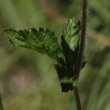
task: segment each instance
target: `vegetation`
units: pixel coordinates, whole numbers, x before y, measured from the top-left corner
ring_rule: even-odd
[[[61,93],[58,81],[57,75],[55,74],[55,70],[52,65],[54,61],[44,55],[37,53],[37,55],[32,51],[28,49],[20,49],[22,48],[17,49],[12,47],[8,41],[2,31],[7,28],[23,29],[29,27],[38,27],[40,26],[46,28],[50,28],[48,29],[56,32],[56,36],[61,36],[61,25],[65,22],[68,17],[70,18],[74,16],[80,19],[81,11],[81,1],[75,0],[61,1],[63,0],[48,0],[45,2],[42,0],[40,2],[35,0],[28,1],[24,0],[21,1],[17,0],[16,1],[12,0],[1,0],[0,3],[0,46],[0,89],[3,95],[3,101],[4,109],[11,110],[24,110],[33,109],[37,110],[44,109],[58,109],[62,110],[71,109],[75,108],[73,95],[72,91],[65,94]],[[89,1],[88,12],[88,17],[87,40],[88,42],[86,47],[87,67],[81,71],[79,88],[80,92],[82,106],[84,110],[109,110],[110,95],[109,82],[110,84],[109,75],[110,70],[109,68],[110,48],[109,35],[110,37],[109,26],[109,9],[110,5],[108,0],[98,3],[100,1],[93,0]],[[59,37],[57,37],[59,42],[61,42]]]

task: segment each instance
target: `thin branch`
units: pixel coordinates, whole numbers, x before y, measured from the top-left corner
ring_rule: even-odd
[[[75,100],[76,104],[77,110],[81,110],[81,104],[80,100],[79,91],[77,86],[75,86],[74,89]]]
[[[52,20],[58,22],[58,21],[62,22],[64,20],[65,21],[69,18],[60,15],[54,10],[46,3],[38,2],[38,3],[40,7],[47,16]],[[97,40],[97,41],[102,43],[105,47],[108,46],[110,47],[110,38],[99,33],[89,27],[88,26],[87,31],[88,36],[86,37],[91,37],[93,39]],[[55,17],[52,16],[53,14],[54,16]],[[47,8],[46,10],[44,9]],[[47,14],[50,13],[52,14]]]
[[[106,47],[110,47],[110,38],[99,33],[92,29],[88,27],[87,30],[87,32],[88,36],[98,41],[104,45]]]
[[[53,10],[52,9],[48,4],[48,3],[42,0],[43,1],[37,1],[38,5],[42,8],[43,12],[46,13],[46,14],[50,19],[58,22],[62,20],[63,19],[65,19],[65,17],[61,16]]]
[[[79,77],[81,65],[82,65],[83,56],[84,52],[85,42],[86,28],[87,20],[87,0],[83,0],[82,14],[82,24],[81,28],[82,26],[81,31],[80,42],[79,46],[79,50],[77,60],[75,69],[77,78]]]
[[[76,77],[79,78],[80,71],[82,63],[84,51],[85,41],[86,29],[87,15],[87,0],[83,0],[82,15],[82,21],[81,28],[82,26],[81,31],[80,42],[79,46],[79,50],[77,59],[75,69]],[[75,97],[77,110],[82,110],[81,107],[80,97],[79,94],[78,87],[75,87],[74,90]]]

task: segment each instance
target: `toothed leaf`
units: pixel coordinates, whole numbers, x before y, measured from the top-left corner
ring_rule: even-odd
[[[58,46],[57,38],[54,33],[48,30],[49,29],[45,30],[42,28],[41,28],[38,30],[34,29],[36,28],[31,28],[23,30],[16,30],[12,29],[6,30],[6,32],[8,35],[10,39],[10,42],[14,45],[18,47],[24,47],[32,49],[41,53],[47,54],[52,58],[56,60],[57,60],[57,64],[55,66],[60,82],[61,86],[63,92],[68,92],[69,90],[73,90],[74,88],[78,83],[78,79],[76,76],[75,70],[74,69],[76,65],[77,55],[78,57],[79,45],[81,29],[81,26],[80,21],[79,21],[75,19],[71,19],[67,22],[65,23],[62,34],[61,39],[61,49],[59,45]],[[82,65],[82,69],[85,65],[85,59],[83,59]]]
[[[66,42],[70,48],[70,49],[74,51],[77,47],[79,45],[79,41],[81,29],[81,26],[80,21],[79,21],[75,19],[69,19],[71,20],[67,20],[69,21],[65,23],[63,31],[63,36]]]
[[[66,64],[64,64],[66,65],[58,64],[55,66],[58,74],[58,78],[59,77],[62,89],[62,91],[66,92],[70,90],[73,90],[74,89],[74,85],[78,84],[76,82],[77,78],[76,80],[76,75],[74,70],[75,64],[76,66],[76,61],[78,54],[79,46],[80,34],[81,28],[80,21],[78,21],[74,19],[70,19],[69,21],[65,23],[62,36],[61,38],[62,40],[61,44],[63,53],[65,57]]]
[[[19,47],[24,47],[32,49],[41,53],[43,53],[47,54],[51,57],[57,60],[61,58],[63,55],[61,50],[58,44],[57,39],[57,38],[54,33],[48,30],[49,29],[45,30],[42,28],[41,28],[38,30],[37,30],[34,28],[30,28],[28,29],[22,30],[18,30],[10,29],[5,31],[8,35],[12,44],[18,47],[21,46]]]

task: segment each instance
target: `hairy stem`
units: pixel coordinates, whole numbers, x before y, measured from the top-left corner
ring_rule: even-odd
[[[82,14],[82,18],[81,31],[80,42],[79,46],[79,50],[77,60],[75,70],[77,79],[78,78],[79,78],[80,71],[82,64],[83,56],[84,52],[85,40],[86,31],[87,17],[87,0],[83,0]],[[77,110],[82,110],[81,105],[79,93],[77,85],[74,89],[74,91],[76,103]]]
[[[0,110],[4,110],[3,108],[2,97],[0,93],[0,95]]]

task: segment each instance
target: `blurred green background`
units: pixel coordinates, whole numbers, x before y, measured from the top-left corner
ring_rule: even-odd
[[[41,27],[47,28],[55,32],[58,37],[60,43],[60,39],[59,37],[61,34],[63,23],[68,19],[72,17],[79,19],[81,19],[81,8],[82,0],[0,0],[0,90],[3,98],[4,110],[76,110],[75,102],[74,99],[73,92],[63,93],[61,91],[60,85],[58,81],[58,77],[54,68],[54,61],[49,58],[48,56],[40,54],[34,51],[28,49],[20,48],[16,48],[11,45],[8,38],[4,33],[3,30],[8,28],[21,29],[32,27],[38,28]],[[88,12],[87,41],[85,54],[87,62],[86,66],[81,72],[79,84],[80,93],[83,110],[110,110],[110,5],[109,0],[88,0]]]

